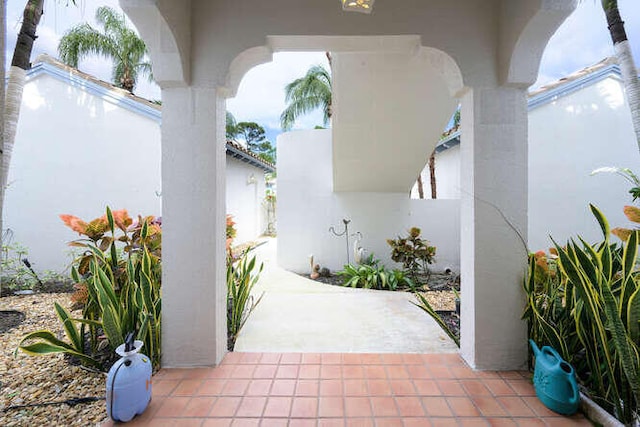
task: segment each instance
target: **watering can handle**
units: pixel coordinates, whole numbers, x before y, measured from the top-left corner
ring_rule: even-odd
[[[559,363],[564,360],[563,359],[555,349],[549,346],[544,346],[541,350],[543,354],[553,356]]]

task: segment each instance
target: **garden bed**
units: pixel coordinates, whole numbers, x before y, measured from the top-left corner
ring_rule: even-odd
[[[15,321],[23,315],[10,314],[0,323],[7,327],[0,335],[2,342],[2,349],[0,353],[0,426],[44,425],[87,426],[100,425],[106,417],[105,402],[101,400],[96,402],[79,404],[74,406],[64,404],[40,407],[35,407],[5,411],[8,406],[59,401],[81,397],[103,397],[105,392],[105,374],[90,372],[72,364],[61,354],[32,357],[21,352],[13,353],[23,335],[38,330],[47,329],[57,334],[62,334],[60,323],[53,309],[54,301],[68,308],[72,305],[68,293],[39,293],[37,294],[5,297],[0,299],[0,310],[18,312],[24,315],[21,324]],[[9,320],[15,324],[10,326]]]

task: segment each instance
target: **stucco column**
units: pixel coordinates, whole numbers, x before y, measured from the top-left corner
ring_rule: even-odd
[[[225,144],[224,129],[225,101],[217,95],[215,89],[188,87],[163,89],[162,159],[163,237],[163,308],[162,364],[166,367],[215,365],[220,362],[226,351],[226,297],[224,237],[225,229]]]
[[[526,361],[526,326],[520,319],[524,302],[522,282],[526,268],[527,192],[527,109],[525,90],[517,88],[477,88],[468,92],[462,99],[461,182],[461,275],[462,289],[461,354],[472,367],[479,369],[513,369],[523,367]]]

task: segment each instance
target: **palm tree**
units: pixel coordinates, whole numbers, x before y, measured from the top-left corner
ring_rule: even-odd
[[[637,141],[640,149],[640,84],[631,49],[624,26],[624,22],[620,16],[617,0],[601,0],[602,7],[605,13],[610,34],[613,42],[616,55],[621,71],[624,85],[628,101],[631,111],[633,125]]]
[[[95,19],[103,28],[103,32],[98,31],[86,23],[75,26],[68,30],[62,38],[58,47],[58,52],[62,61],[73,67],[77,67],[79,60],[89,55],[99,55],[113,60],[112,79],[114,84],[133,93],[139,74],[144,74],[151,78],[151,66],[147,59],[147,48],[144,42],[132,29],[127,26],[124,16],[106,6],[97,8]]]
[[[290,130],[297,119],[301,116],[318,108],[322,108],[323,114],[323,124],[326,126],[329,122],[331,115],[332,92],[331,91],[331,76],[329,71],[322,65],[315,65],[310,68],[304,77],[299,78],[288,84],[285,88],[285,100],[288,104],[280,116],[281,126],[284,131]]]

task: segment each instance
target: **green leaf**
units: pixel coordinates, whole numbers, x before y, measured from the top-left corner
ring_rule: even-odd
[[[54,305],[55,310],[58,316],[62,322],[64,330],[66,335],[69,339],[73,348],[78,351],[82,351],[83,347],[83,341],[74,325],[70,315],[59,303],[55,302]]]

